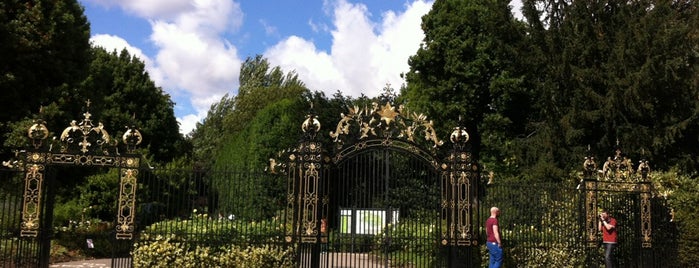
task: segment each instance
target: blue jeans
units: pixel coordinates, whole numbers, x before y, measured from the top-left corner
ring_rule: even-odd
[[[617,244],[615,243],[604,243],[605,249],[605,266],[608,268],[612,268],[614,267],[613,258],[613,251]]]
[[[486,245],[490,255],[489,266],[489,268],[497,268],[501,267],[503,260],[503,250],[494,242],[486,242]]]

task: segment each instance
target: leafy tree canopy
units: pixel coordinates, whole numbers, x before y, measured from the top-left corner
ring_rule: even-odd
[[[75,92],[76,86],[86,75],[90,60],[89,53],[89,39],[90,33],[89,24],[83,13],[83,9],[77,1],[0,1],[0,91],[3,95],[0,99],[0,126],[0,130],[4,135],[11,130],[9,124],[20,120],[38,112],[40,106],[50,106],[53,102],[60,108]],[[8,137],[1,137],[0,142],[4,144]]]
[[[695,1],[599,1],[595,2],[567,1],[524,1],[524,13],[530,26],[532,48],[537,56],[530,59],[539,66],[531,68],[540,75],[536,85],[538,106],[543,114],[535,124],[539,131],[531,139],[532,151],[548,151],[553,162],[560,167],[570,167],[571,163],[579,163],[589,147],[601,159],[611,155],[617,143],[634,159],[647,158],[659,168],[679,165],[688,171],[696,170],[698,162],[691,149],[697,146],[699,131],[697,100],[699,95],[698,58],[699,37],[697,17],[699,4]]]
[[[521,50],[524,38],[524,26],[514,19],[508,6],[509,1],[471,1],[446,0],[435,2],[430,12],[423,17],[422,28],[426,36],[416,54],[409,59],[410,70],[405,76],[408,83],[401,93],[411,110],[424,112],[437,123],[439,136],[446,138],[454,126],[465,126],[471,135],[474,154],[478,159],[482,149],[490,152],[483,157],[491,157],[490,161],[497,163],[508,157],[508,150],[506,141],[523,132],[531,110],[531,95],[526,83]]]

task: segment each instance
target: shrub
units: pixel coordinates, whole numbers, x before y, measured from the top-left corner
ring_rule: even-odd
[[[435,240],[437,237],[434,224],[428,222],[411,219],[406,219],[395,225],[389,224],[378,234],[374,238],[375,251],[379,252],[378,257],[388,252],[392,257],[391,262],[396,265],[408,265],[412,262],[423,263],[433,261],[436,254],[437,247],[435,245]],[[401,259],[412,255],[416,259]],[[435,265],[430,262],[429,266]],[[390,236],[391,240],[387,241]]]
[[[699,194],[699,185],[696,178],[692,178],[686,175],[679,174],[675,169],[667,172],[658,172],[652,174],[653,186],[657,194],[662,198],[666,199],[668,205],[671,210],[671,214],[672,222],[677,229],[679,236],[676,243],[666,243],[669,245],[677,246],[677,255],[678,266],[683,267],[690,267],[699,263],[699,217],[696,216],[699,214]],[[656,232],[654,241],[658,235]],[[670,257],[666,259],[674,259]]]
[[[110,257],[114,253],[113,237],[113,233],[111,232],[114,228],[112,223],[101,221],[96,219],[81,221],[70,221],[68,225],[54,228],[54,237],[52,243],[56,245],[51,247],[51,255],[68,261],[85,258],[85,257],[98,258]],[[91,240],[94,246],[93,248],[88,248],[87,243],[88,238]],[[71,254],[62,254],[64,251]]]
[[[158,236],[152,241],[145,241],[137,243],[132,254],[134,267],[151,267],[155,268],[162,267],[246,267],[254,268],[259,267],[296,267],[293,258],[294,249],[290,247],[275,246],[271,245],[242,247],[235,245],[230,245],[218,247],[198,246],[192,248],[188,248],[188,244],[184,242],[174,242],[171,237]]]
[[[208,214],[198,214],[195,209],[190,218],[183,220],[177,219],[161,221],[148,226],[141,234],[132,252],[135,267],[293,267],[294,248],[284,245],[282,241],[283,233],[283,227],[277,218],[268,221],[252,222],[219,218],[215,219],[210,218]]]

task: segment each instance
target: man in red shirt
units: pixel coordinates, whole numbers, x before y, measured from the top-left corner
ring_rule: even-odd
[[[486,221],[486,230],[487,240],[486,245],[489,252],[490,257],[489,268],[497,268],[501,267],[503,260],[503,252],[498,221],[497,217],[499,216],[500,210],[496,207],[492,207],[490,210],[490,217]]]
[[[607,268],[613,268],[613,251],[617,244],[617,222],[614,218],[610,216],[607,210],[603,210],[600,216],[600,221],[598,225],[599,230],[602,232],[603,240],[603,244],[605,247],[605,264]]]

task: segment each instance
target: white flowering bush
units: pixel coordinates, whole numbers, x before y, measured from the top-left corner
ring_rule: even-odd
[[[294,249],[290,247],[285,247],[272,245],[250,246],[244,248],[236,245],[229,245],[216,248],[204,246],[197,246],[191,249],[188,248],[186,243],[173,241],[172,239],[159,236],[155,240],[138,243],[132,253],[134,267],[151,267],[155,268],[176,267],[192,268],[197,267],[247,267],[251,268],[274,267],[295,267],[293,256]]]
[[[283,227],[276,217],[269,221],[249,222],[223,217],[212,218],[207,214],[201,214],[194,210],[190,219],[176,219],[163,221],[150,225],[141,233],[132,253],[134,267],[289,267],[293,267],[293,247],[283,244]]]

